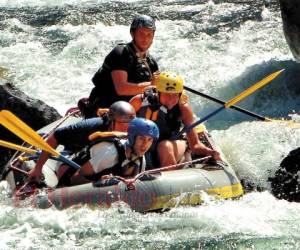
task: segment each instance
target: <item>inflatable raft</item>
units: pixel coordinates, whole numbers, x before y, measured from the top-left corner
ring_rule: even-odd
[[[204,199],[208,195],[223,199],[240,197],[243,193],[243,189],[240,181],[234,171],[228,164],[223,162],[203,161],[197,161],[196,157],[190,162],[178,165],[174,167],[155,170],[141,174],[136,178],[132,180],[124,180],[116,178],[101,180],[91,183],[68,187],[55,188],[57,181],[55,173],[57,167],[60,163],[54,160],[48,160],[43,168],[43,172],[45,179],[45,183],[51,183],[45,188],[41,189],[37,188],[27,190],[23,188],[20,195],[20,188],[24,184],[25,178],[21,171],[16,171],[16,168],[27,171],[36,164],[33,160],[21,162],[14,160],[20,155],[18,153],[6,167],[6,178],[14,193],[15,201],[19,201],[29,196],[32,198],[33,205],[42,208],[54,206],[60,209],[86,204],[97,207],[108,207],[115,202],[123,202],[129,205],[131,209],[140,212],[146,212],[166,209],[180,205],[197,205],[202,203]],[[203,132],[200,138],[203,143],[212,148],[216,148],[208,133]],[[42,132],[50,131],[59,121],[44,128]],[[66,121],[68,125],[75,120],[71,118]]]

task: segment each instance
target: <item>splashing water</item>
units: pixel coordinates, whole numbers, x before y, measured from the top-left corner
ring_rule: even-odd
[[[80,98],[88,95],[92,87],[91,79],[106,55],[116,43],[130,40],[128,24],[135,13],[144,13],[146,8],[157,20],[157,31],[151,52],[157,59],[161,70],[174,70],[184,77],[186,85],[226,101],[267,75],[281,68],[287,68],[284,74],[264,88],[239,104],[264,116],[292,118],[299,121],[297,98],[300,91],[297,85],[299,67],[293,60],[284,38],[278,6],[271,1],[268,8],[255,1],[240,3],[228,1],[114,1],[105,0],[89,1],[43,1],[18,0],[14,1],[1,1],[0,6],[0,61],[0,66],[6,78],[32,97],[38,98],[55,107],[62,114]],[[242,179],[266,191],[249,193],[238,200],[219,201],[207,198],[201,207],[177,207],[163,213],[138,214],[123,204],[114,204],[111,209],[72,208],[62,211],[51,208],[43,210],[27,207],[15,207],[5,183],[1,182],[0,203],[0,230],[1,234],[0,249],[117,249],[121,248],[132,249],[184,249],[297,249],[299,244],[299,222],[300,204],[276,200],[270,193],[268,177],[272,176],[284,156],[299,145],[300,131],[297,125],[290,125],[285,122],[260,122],[234,111],[228,110],[217,115],[207,123],[214,139],[219,145],[230,163]],[[220,106],[197,96],[189,94],[195,112],[200,118]]]

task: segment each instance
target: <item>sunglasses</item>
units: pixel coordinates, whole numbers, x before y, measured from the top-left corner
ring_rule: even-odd
[[[136,117],[133,115],[127,115],[129,116],[125,116],[117,117],[115,120],[115,122],[122,123],[128,123]]]

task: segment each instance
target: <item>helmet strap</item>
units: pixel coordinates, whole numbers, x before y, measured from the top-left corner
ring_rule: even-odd
[[[130,145],[128,139],[125,144],[125,148],[126,156],[129,160],[131,157],[133,153],[134,155],[134,145]]]
[[[133,145],[130,145],[128,138],[125,144],[126,153],[128,149],[129,151],[130,149],[130,157],[133,153],[134,156],[135,154],[134,146],[136,142],[136,136],[135,136]]]
[[[111,120],[109,126],[112,132],[113,131],[115,130],[115,121],[113,120]]]

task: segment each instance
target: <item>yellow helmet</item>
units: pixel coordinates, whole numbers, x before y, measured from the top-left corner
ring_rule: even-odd
[[[183,91],[183,80],[180,76],[175,73],[171,72],[161,72],[155,82],[156,82],[156,88],[158,92],[167,93],[182,93]]]

